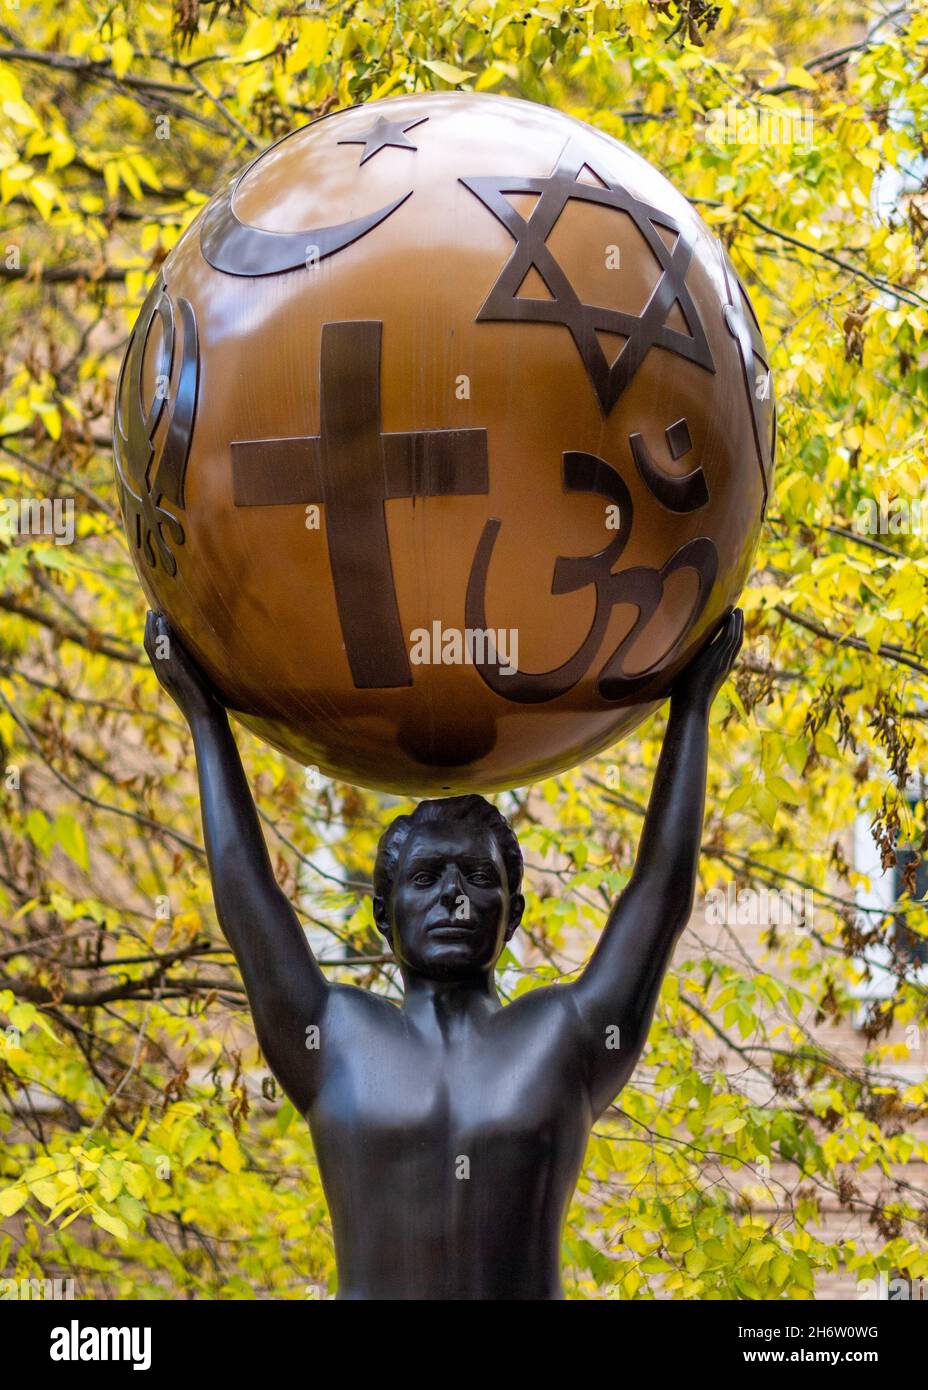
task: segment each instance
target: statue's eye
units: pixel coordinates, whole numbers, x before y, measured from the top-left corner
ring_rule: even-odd
[[[412,882],[418,886],[428,886],[435,881],[435,875],[428,871],[419,871],[413,877]]]
[[[478,869],[472,872],[469,876],[470,881],[482,886],[491,884],[493,880],[491,876],[487,871]]]

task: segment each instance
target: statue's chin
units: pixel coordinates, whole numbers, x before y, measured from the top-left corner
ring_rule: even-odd
[[[449,943],[431,951],[426,961],[421,962],[417,972],[425,978],[443,982],[476,979],[486,974],[486,967],[475,960],[468,946]]]

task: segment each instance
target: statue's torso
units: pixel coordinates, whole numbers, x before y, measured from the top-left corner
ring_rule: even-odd
[[[583,1067],[579,1025],[564,990],[538,990],[448,1040],[423,1039],[399,1008],[359,991],[335,989],[321,1027],[322,1084],[308,1114],[334,1227],[341,1298],[560,1298],[559,1250],[562,1221],[580,1170],[592,1118]]]

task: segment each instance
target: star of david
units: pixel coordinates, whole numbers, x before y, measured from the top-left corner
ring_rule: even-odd
[[[517,243],[477,316],[477,321],[548,322],[568,327],[606,417],[630,383],[652,347],[661,347],[714,372],[713,358],[698,310],[684,282],[695,243],[672,217],[637,198],[593,166],[576,141],[568,140],[551,175],[544,177],[470,177],[459,180],[501,221]],[[662,271],[641,316],[583,303],[546,242],[570,199],[610,207],[631,217]],[[540,275],[552,297],[544,300],[518,297],[519,288],[533,267]],[[611,366],[596,330],[623,335],[627,339]],[[539,195],[528,219],[517,212],[507,195],[523,193]],[[669,327],[666,322],[675,302],[679,305],[690,334]],[[656,227],[661,226],[677,236],[670,250]],[[579,180],[585,168],[599,181],[599,186]]]

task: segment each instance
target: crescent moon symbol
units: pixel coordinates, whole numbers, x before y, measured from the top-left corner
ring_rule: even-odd
[[[247,168],[205,211],[200,234],[201,251],[206,260],[217,270],[229,274],[246,277],[266,276],[306,267],[309,248],[315,249],[318,260],[332,255],[354,242],[385,220],[411,196],[413,189],[381,208],[360,218],[336,226],[292,232],[278,232],[254,227],[240,221],[232,207],[234,195],[240,181],[248,172]]]

